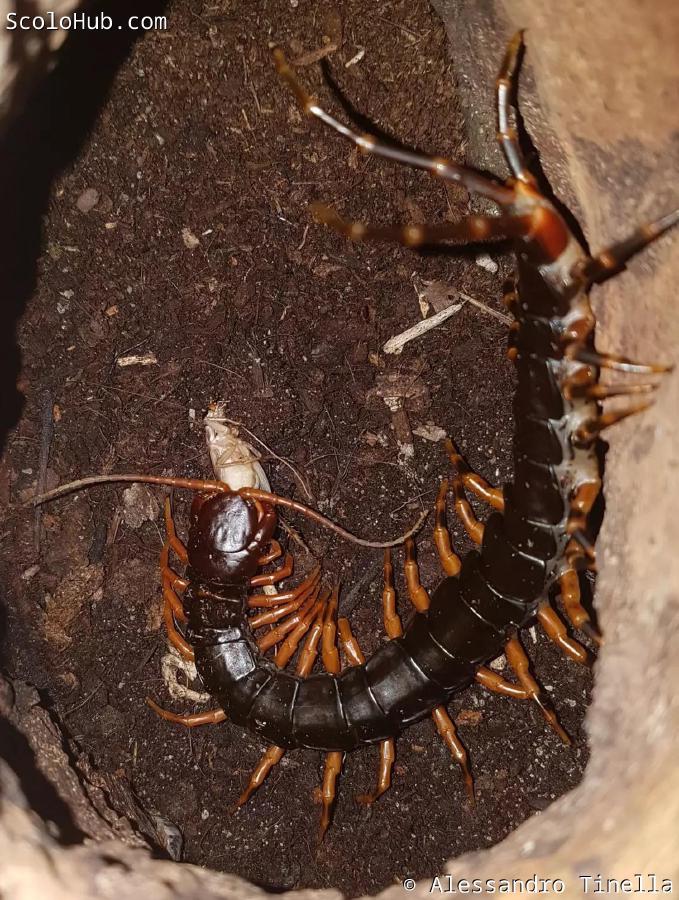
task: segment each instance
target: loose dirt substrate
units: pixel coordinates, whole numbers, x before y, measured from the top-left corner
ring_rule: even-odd
[[[367,398],[379,372],[399,372],[426,384],[431,400],[410,416],[413,427],[431,421],[456,437],[471,463],[498,483],[510,477],[512,369],[504,358],[505,328],[471,306],[394,359],[379,352],[385,340],[421,318],[412,277],[444,280],[496,309],[510,261],[493,253],[501,268],[495,276],[476,265],[473,253],[431,256],[391,247],[353,246],[310,220],[307,204],[323,198],[350,215],[374,221],[454,219],[470,208],[467,195],[417,173],[361,158],[341,141],[302,118],[270,66],[269,41],[281,42],[294,57],[323,45],[324,35],[342,45],[329,59],[332,74],[351,103],[388,133],[411,145],[459,158],[465,153],[442,25],[425,2],[322,4],[195,5],[179,1],[168,7],[170,30],[149,34],[135,46],[79,159],[53,186],[37,289],[20,328],[27,410],[10,441],[3,469],[13,500],[32,488],[38,470],[44,396],[55,408],[48,476],[61,481],[96,472],[123,471],[208,475],[200,418],[211,400],[226,399],[229,413],[293,463],[310,487],[312,503],[355,531],[374,537],[399,533],[433,497],[447,463],[440,447],[416,437],[416,456],[409,470],[399,465],[388,412]],[[31,515],[15,520],[11,562],[3,572],[9,603],[5,661],[13,673],[34,683],[68,732],[76,754],[87,754],[99,770],[127,779],[140,799],[182,828],[186,860],[236,873],[268,888],[336,887],[352,896],[376,890],[403,876],[431,876],[452,856],[493,844],[578,782],[588,755],[581,723],[590,687],[590,673],[565,661],[538,635],[524,641],[575,745],[565,750],[532,708],[468,690],[451,707],[472,760],[478,795],[477,809],[468,810],[459,773],[428,721],[411,728],[399,742],[393,790],[369,811],[354,802],[375,780],[376,752],[370,749],[347,757],[332,827],[320,848],[316,842],[319,754],[292,752],[237,817],[230,810],[263,749],[260,741],[230,725],[186,732],[158,720],[143,703],[147,694],[170,706],[159,672],[166,637],[159,630],[158,554],[163,537],[159,519],[135,529],[119,522],[122,489],[105,488],[59,502],[43,511],[40,553],[36,554]],[[353,598],[352,623],[366,653],[381,643],[379,556],[338,543],[295,519],[315,558],[344,583],[344,597],[368,570],[373,573]],[[287,467],[267,461],[274,489],[307,500]],[[432,587],[439,577],[426,527],[419,542],[423,581]],[[332,108],[338,108],[315,65],[300,74]],[[119,356],[153,353],[157,364],[120,368]],[[93,188],[99,200],[87,213],[82,208]],[[459,527],[451,522],[458,547],[467,546]],[[299,571],[312,564],[300,551]]]

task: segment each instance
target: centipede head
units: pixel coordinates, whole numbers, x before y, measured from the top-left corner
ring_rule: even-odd
[[[276,515],[272,507],[249,498],[245,498],[234,492],[210,494],[198,494],[192,505],[188,544],[188,563],[201,578],[215,582],[240,576],[247,577],[254,575],[258,567],[258,562],[276,527]]]

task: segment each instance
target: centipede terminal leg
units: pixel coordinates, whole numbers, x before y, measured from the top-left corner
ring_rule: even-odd
[[[497,137],[511,173],[517,180],[531,185],[535,184],[535,179],[528,170],[519,143],[517,130],[519,113],[516,105],[517,79],[523,48],[523,31],[518,31],[509,43],[496,80]]]

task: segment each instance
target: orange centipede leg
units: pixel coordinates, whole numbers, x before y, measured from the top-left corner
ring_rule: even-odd
[[[479,499],[485,502],[498,511],[504,511],[504,494],[501,488],[493,487],[479,474],[472,470],[451,439],[447,437],[445,445],[451,463],[455,466],[465,488],[469,490]]]
[[[321,566],[317,565],[301,583],[291,590],[271,595],[265,593],[253,595],[248,598],[248,608],[267,608],[280,605],[289,601],[296,599],[308,589],[316,584],[320,577],[321,571]]]
[[[562,600],[566,614],[573,627],[582,631],[599,645],[603,643],[603,637],[592,624],[589,615],[581,603],[581,593],[578,573],[571,568],[563,571],[559,578],[559,583]]]
[[[434,541],[441,565],[447,576],[457,577],[461,569],[461,559],[453,550],[449,531],[446,522],[446,501],[449,485],[448,480],[443,480],[440,485],[435,506],[435,522],[433,532]]]
[[[439,706],[431,712],[433,720],[439,734],[448,748],[453,758],[461,768],[465,786],[470,802],[475,804],[474,782],[469,766],[468,754],[457,734],[456,728],[445,707]]]
[[[464,527],[472,541],[478,545],[481,545],[483,540],[484,524],[475,515],[465,494],[462,478],[458,475],[455,475],[452,480],[452,486],[455,511],[462,522]]]
[[[225,713],[222,709],[216,709],[204,712],[185,715],[180,715],[164,709],[147,696],[146,703],[157,715],[165,720],[188,727],[195,727],[208,724],[216,724],[225,721],[227,717]]]
[[[336,643],[337,626],[336,623],[339,595],[339,586],[336,582],[333,587],[331,596],[326,608],[323,620],[323,626],[321,644],[322,660],[324,666],[328,672],[335,674],[339,673],[341,669],[340,661]]]
[[[336,785],[337,779],[341,773],[344,752],[338,751],[332,751],[326,754],[321,789],[320,793],[322,808],[319,830],[319,842],[322,841],[330,822],[336,795]],[[322,643],[322,657],[324,666],[332,674],[339,674],[341,668],[339,656],[336,646],[336,629],[335,620],[338,603],[338,585],[335,586],[323,620]]]
[[[410,601],[417,611],[421,613],[428,611],[430,603],[430,598],[427,591],[421,584],[419,574],[419,569],[415,555],[415,543],[410,537],[405,544],[405,555],[404,570],[407,589]]]
[[[432,712],[432,718],[439,734],[445,743],[454,759],[461,767],[465,786],[472,802],[474,802],[474,793],[473,780],[469,766],[468,755],[458,736],[454,725],[447,711],[444,706],[438,706]],[[429,607],[430,599],[426,591],[420,583],[418,567],[414,555],[414,542],[410,539],[406,542],[405,549],[406,555],[405,570],[406,580],[410,602],[418,612],[425,612]],[[445,482],[436,501],[438,506],[442,491],[445,498]],[[382,767],[386,761],[381,758]],[[378,792],[375,797],[382,793],[378,788]],[[398,637],[398,633],[389,637]]]
[[[330,822],[332,809],[334,805],[336,794],[336,783],[337,779],[341,773],[343,758],[343,753],[340,751],[332,751],[326,754],[321,791],[322,810],[319,831],[319,842],[322,841]]]
[[[258,566],[263,566],[279,558],[283,552],[280,543],[275,540],[270,540],[269,552],[257,560]]]
[[[186,548],[182,541],[178,538],[174,521],[172,514],[171,502],[169,497],[167,497],[164,506],[164,513],[167,541],[182,563],[188,563],[188,553]]]
[[[318,595],[320,588],[320,583],[318,583],[300,608],[285,621],[280,623],[273,629],[265,635],[257,640],[257,645],[261,652],[265,652],[284,638],[289,632],[293,630],[310,610],[314,603]]]
[[[294,562],[291,554],[287,552],[283,564],[279,568],[272,573],[259,575],[255,576],[250,579],[250,585],[253,587],[275,584],[290,576],[293,572]]]
[[[307,614],[286,637],[274,658],[275,664],[282,668],[286,666],[295,653],[300,642],[310,628],[315,619],[322,618],[325,610],[328,593],[324,592],[315,603]]]
[[[532,700],[538,705],[544,718],[565,744],[571,744],[571,739],[560,724],[555,712],[544,701],[540,687],[529,671],[529,661],[518,639],[514,637],[509,639],[505,646],[505,651],[508,662],[518,679],[519,685],[513,684],[485,667],[479,667],[475,676],[475,680],[490,691],[518,700]]]
[[[537,704],[546,720],[550,726],[565,744],[571,744],[571,739],[559,722],[555,712],[544,700],[540,687],[529,671],[529,661],[518,639],[514,637],[508,640],[505,646],[505,653],[509,664],[522,687],[526,689],[533,701]]]
[[[537,619],[550,640],[557,645],[566,656],[578,663],[588,665],[589,660],[588,653],[582,645],[567,634],[566,627],[557,613],[550,605],[548,601],[544,601],[537,609]]]
[[[273,745],[266,750],[252,774],[247,786],[238,799],[236,805],[238,809],[245,804],[254,791],[261,786],[271,770],[279,763],[285,752],[283,748]],[[295,672],[302,678],[306,678],[311,673],[317,654],[323,626],[323,616],[324,610],[322,605],[318,611],[302,648]]]
[[[180,653],[186,659],[190,661],[195,661],[195,655],[191,646],[181,633],[177,630],[171,605],[166,601],[164,605],[163,614],[164,621],[169,641]]]
[[[365,661],[364,655],[357,641],[352,632],[348,618],[340,617],[338,622],[339,640],[344,654],[350,665],[362,665]]]
[[[380,742],[379,749],[379,763],[377,783],[376,789],[372,793],[359,795],[356,798],[357,802],[367,806],[371,805],[391,787],[391,779],[393,767],[395,760],[395,743],[393,738],[389,738]]]
[[[379,744],[379,763],[377,785],[375,791],[369,794],[363,794],[356,797],[357,802],[363,805],[371,805],[391,787],[391,777],[395,756],[395,741],[390,737]],[[338,624],[340,642],[344,653],[348,660],[350,665],[361,665],[366,661],[359,644],[351,630],[350,624],[346,618],[340,618]]]
[[[306,591],[301,593],[296,599],[289,602],[274,606],[254,616],[250,617],[249,622],[250,627],[254,631],[266,625],[272,624],[284,618],[298,609],[304,602],[315,587],[313,583]]]
[[[393,574],[393,567],[391,553],[391,549],[385,549],[383,563],[383,572],[384,584],[382,596],[383,616],[384,626],[387,636],[391,639],[399,637],[403,634],[403,630],[401,620],[396,610],[396,597]]]

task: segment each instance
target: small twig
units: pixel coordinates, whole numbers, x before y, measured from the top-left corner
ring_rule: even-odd
[[[338,44],[332,41],[322,47],[299,56],[290,62],[295,67],[304,67],[318,62],[322,59],[335,52],[338,48]]]
[[[41,412],[41,433],[38,477],[36,487],[36,494],[42,494],[45,489],[48,464],[54,430],[53,407],[51,394],[47,390],[43,397]],[[34,540],[35,552],[39,555],[41,536],[41,525],[42,511],[38,506],[35,511],[34,528]]]
[[[444,309],[432,316],[417,323],[413,326],[400,334],[389,339],[383,346],[383,352],[390,354],[400,354],[405,344],[417,338],[431,330],[437,327],[449,318],[461,310],[465,304],[463,303],[454,304]]]
[[[299,251],[304,247],[309,229],[310,226],[307,224],[304,229],[302,240],[300,244],[296,247],[296,250]]]
[[[462,292],[458,292],[460,297],[485,313],[497,319],[507,325],[511,325],[512,321],[513,321],[511,317],[493,309],[484,303]]]

